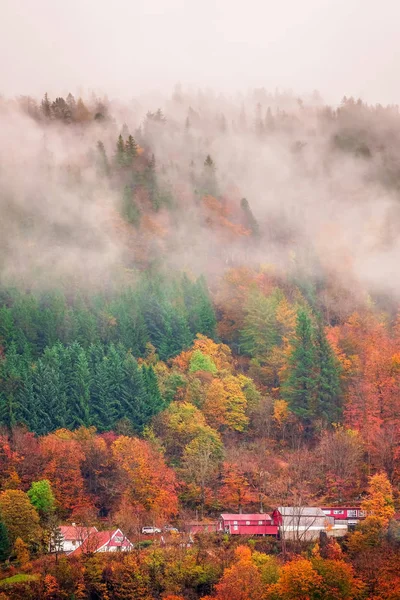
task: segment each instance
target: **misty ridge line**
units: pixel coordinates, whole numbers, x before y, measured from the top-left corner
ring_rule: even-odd
[[[368,292],[398,296],[400,290],[395,275],[399,253],[400,119],[398,106],[372,106],[345,97],[338,108],[327,107],[317,93],[305,100],[289,93],[269,93],[261,89],[232,97],[201,91],[186,91],[177,86],[171,97],[138,99],[128,104],[105,98],[76,99],[72,96],[38,100],[28,97],[0,101],[0,123],[3,134],[0,141],[0,281],[25,286],[53,286],[62,281],[79,286],[103,286],[105,282],[121,282],[131,270],[147,268],[150,263],[214,277],[233,265],[270,266],[284,274],[296,273],[316,281],[329,276],[337,285],[362,298]],[[131,135],[138,150],[131,165],[118,165],[118,139],[120,134],[125,145]]]

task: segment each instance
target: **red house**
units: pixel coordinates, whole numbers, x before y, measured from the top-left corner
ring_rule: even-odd
[[[278,525],[275,525],[270,515],[265,513],[263,514],[231,514],[223,513],[220,517],[218,525],[218,531],[228,533],[234,535],[259,535],[263,536],[267,535],[278,536]]]
[[[100,552],[120,552],[132,550],[133,545],[119,528],[114,530],[102,531],[97,531],[92,533],[84,540],[82,544],[71,553],[72,555],[89,554]]]
[[[326,516],[334,518],[335,523],[346,521],[349,526],[356,525],[361,520],[365,518],[366,516],[365,512],[358,507],[350,506],[341,507],[335,506],[337,507],[322,507],[322,511],[324,512]]]

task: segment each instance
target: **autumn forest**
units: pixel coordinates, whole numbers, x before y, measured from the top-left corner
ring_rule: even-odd
[[[130,600],[400,600],[400,288],[396,270],[398,264],[400,212],[400,114],[398,106],[369,105],[351,97],[330,108],[316,92],[308,96],[257,89],[235,97],[177,86],[170,97],[142,98],[125,103],[98,95],[0,99],[0,427],[0,600]],[[221,514],[268,515],[282,507],[354,507],[364,518],[335,538],[330,524],[314,539],[232,534],[216,525]],[[62,528],[77,526],[87,531],[96,526],[98,534],[118,528],[132,545],[126,552],[97,552],[88,542],[70,556],[56,544]]]

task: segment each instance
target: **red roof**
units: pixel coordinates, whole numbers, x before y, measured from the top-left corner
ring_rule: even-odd
[[[260,514],[261,513],[247,514],[236,514],[224,513],[220,515],[223,520],[230,520],[245,521],[250,520],[248,521],[255,520],[271,520],[271,516],[270,515],[266,513]]]
[[[81,540],[98,531],[96,527],[75,526],[71,525],[72,526],[61,526],[59,527],[61,534],[65,540]]]
[[[93,553],[97,552],[101,549],[107,551],[107,547],[120,547],[121,549],[128,550],[132,545],[128,539],[123,534],[119,528],[114,530],[100,531],[93,532],[89,537],[85,539],[83,543],[72,552],[70,553],[74,555],[85,553]],[[123,541],[114,539],[116,537],[121,537]]]

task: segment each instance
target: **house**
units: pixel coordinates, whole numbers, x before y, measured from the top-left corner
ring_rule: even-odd
[[[329,517],[333,517],[335,524],[340,524],[347,523],[348,528],[354,528],[360,521],[366,517],[366,513],[358,507],[351,506],[341,507],[322,507],[322,511]]]
[[[120,529],[113,529],[115,530],[99,531],[95,531],[84,540],[83,543],[74,550],[70,555],[88,554],[100,552],[115,552],[130,551],[133,547],[133,545],[123,533]]]
[[[278,536],[278,525],[274,523],[270,515],[265,513],[243,514],[234,514],[222,513],[218,523],[218,531],[228,533],[234,535],[267,535]]]
[[[348,527],[346,522],[336,524],[333,516],[326,515],[320,507],[309,507],[299,506],[283,507],[281,506],[274,510],[272,514],[273,521],[279,528],[279,534],[282,539],[290,539],[300,541],[317,539],[321,531],[325,531],[328,536],[341,537],[347,533]]]
[[[70,525],[66,525],[60,526],[53,536],[50,545],[50,550],[54,552],[62,552],[71,553],[83,543],[86,538],[97,531],[97,527],[77,526],[74,522]]]

